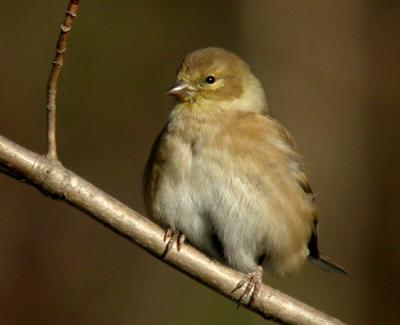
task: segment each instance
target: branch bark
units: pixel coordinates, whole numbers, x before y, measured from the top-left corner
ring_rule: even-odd
[[[163,239],[164,231],[145,217],[133,210],[64,167],[57,161],[46,156],[42,156],[20,146],[0,135],[0,171],[14,178],[25,181],[45,193],[55,198],[61,199],[81,210],[117,233],[129,239],[160,259],[165,247]],[[189,245],[185,243],[179,253],[174,249],[170,251],[164,261],[177,269],[236,302],[240,293],[231,294],[231,291],[243,275],[207,257]],[[246,307],[267,319],[271,319],[284,324],[343,324],[342,322],[272,288],[263,285],[257,298],[253,305]]]

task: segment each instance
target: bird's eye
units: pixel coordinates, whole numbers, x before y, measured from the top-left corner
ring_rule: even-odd
[[[210,75],[211,76],[207,76],[205,81],[207,82],[205,83],[212,84],[216,81],[216,80],[214,76]]]

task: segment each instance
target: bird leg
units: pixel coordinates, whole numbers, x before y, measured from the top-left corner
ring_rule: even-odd
[[[172,228],[168,228],[165,233],[164,238],[164,242],[166,242],[167,243],[164,251],[162,255],[162,259],[163,257],[164,259],[173,246],[176,242],[177,250],[180,251],[183,244],[185,240],[185,235],[179,231],[173,230]]]
[[[253,304],[259,292],[262,281],[263,270],[262,266],[259,265],[252,271],[248,273],[238,282],[236,286],[232,291],[232,293],[244,286],[246,284],[245,290],[244,290],[239,299],[237,308],[244,304],[250,294],[250,296],[248,304],[250,305]]]

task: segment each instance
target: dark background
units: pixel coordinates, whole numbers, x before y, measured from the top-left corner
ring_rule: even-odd
[[[266,89],[274,115],[291,131],[307,161],[307,171],[317,197],[320,214],[320,243],[323,251],[347,267],[352,275],[348,278],[325,273],[309,265],[298,275],[288,279],[280,279],[265,275],[265,282],[349,323],[356,324],[393,324],[397,322],[400,297],[399,201],[400,197],[399,97],[400,55],[399,26],[400,6],[398,1],[315,1],[155,1],[83,1],[78,18],[75,22],[58,93],[58,140],[60,156],[64,165],[138,211],[144,212],[140,190],[141,174],[152,142],[165,121],[172,103],[162,92],[173,83],[177,65],[188,52],[205,46],[216,45],[233,50],[249,62]],[[65,203],[50,200],[32,188],[0,175],[0,324],[262,324],[262,319],[244,309],[236,310],[233,303],[175,271]],[[56,40],[68,1],[9,1],[3,4],[0,22],[0,133],[18,143],[41,153],[45,152],[45,89]]]

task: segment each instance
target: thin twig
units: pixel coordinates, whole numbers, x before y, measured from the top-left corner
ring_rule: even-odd
[[[36,154],[0,136],[0,166],[26,179],[28,184],[33,185],[44,193],[50,193],[53,198],[61,198],[70,204],[76,207],[117,233],[129,239],[160,259],[165,247],[164,240],[164,231],[148,219],[136,212],[67,169],[53,159]],[[231,292],[243,275],[207,257],[189,245],[184,244],[180,252],[173,248],[163,261],[236,302],[240,292],[232,294]],[[287,324],[307,325],[312,324],[343,324],[342,322],[274,289],[263,285],[253,305],[248,308],[266,318]],[[234,307],[231,312],[235,312]]]
[[[52,66],[47,88],[47,105],[48,125],[47,123],[48,131],[48,158],[57,159],[56,130],[56,102],[57,86],[59,78],[64,62],[64,57],[67,47],[68,38],[72,27],[72,23],[78,12],[79,8],[79,0],[70,0],[66,13],[66,16],[61,26],[61,30],[59,36],[56,47],[56,54]]]

